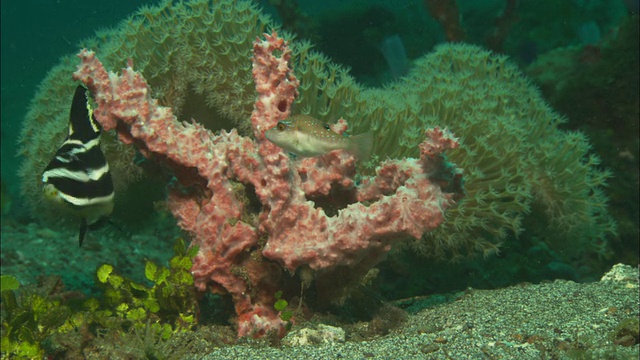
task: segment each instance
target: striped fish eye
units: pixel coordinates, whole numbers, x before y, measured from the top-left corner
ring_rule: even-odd
[[[286,128],[286,124],[282,121],[280,121],[278,122],[276,127],[278,131],[284,131]]]

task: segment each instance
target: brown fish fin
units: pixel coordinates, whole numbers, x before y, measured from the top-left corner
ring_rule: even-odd
[[[370,157],[372,151],[373,145],[373,131],[369,131],[364,133],[353,136],[349,138],[349,146],[347,150],[353,154],[358,160],[365,161]]]

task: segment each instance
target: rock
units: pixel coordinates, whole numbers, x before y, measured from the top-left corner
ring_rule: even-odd
[[[342,328],[321,324],[320,324],[312,328],[305,328],[292,331],[285,336],[282,340],[283,345],[293,346],[316,345],[320,344],[345,343],[345,332]]]
[[[612,267],[612,269],[604,275],[601,279],[602,282],[625,282],[635,284],[637,285],[638,281],[638,269],[627,265],[621,264],[617,264]]]

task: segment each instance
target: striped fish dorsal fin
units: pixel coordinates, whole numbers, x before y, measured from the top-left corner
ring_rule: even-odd
[[[69,140],[76,140],[84,144],[99,137],[101,130],[101,126],[95,119],[93,115],[93,110],[88,100],[88,92],[86,88],[78,84],[74,95],[70,112],[69,130],[68,137]]]

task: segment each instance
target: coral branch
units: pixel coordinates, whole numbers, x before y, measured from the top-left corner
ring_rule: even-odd
[[[169,108],[162,107],[149,96],[150,90],[144,78],[129,65],[120,75],[107,72],[94,53],[84,50],[78,56],[83,60],[73,77],[88,86],[98,105],[94,116],[107,129],[116,129],[122,141],[135,144],[146,154],[170,166],[182,183],[198,187],[198,191],[170,190],[169,205],[180,226],[192,235],[193,244],[200,246],[192,270],[197,288],[228,292],[233,298],[238,316],[238,335],[260,336],[272,331],[282,334],[285,325],[272,306],[284,269],[293,272],[302,265],[321,272],[325,279],[344,266],[351,267],[353,276],[361,275],[381,260],[393,244],[408,236],[418,238],[441,223],[444,211],[462,194],[460,171],[445,161],[440,152],[457,146],[457,142],[447,130],[430,129],[421,147],[421,159],[388,160],[378,168],[376,177],[364,179],[358,187],[354,181],[355,159],[345,151],[334,151],[319,157],[293,163],[282,150],[265,139],[264,131],[288,116],[297,92],[298,82],[289,66],[290,51],[284,40],[274,34],[254,43],[253,75],[258,95],[251,118],[255,139],[240,136],[235,129],[215,135],[201,126],[178,121]],[[336,216],[327,216],[320,203],[338,206]],[[334,195],[337,188],[342,192],[339,198]],[[340,127],[343,131],[347,122],[341,121]]]
[[[464,31],[460,23],[460,17],[456,0],[424,0],[424,4],[433,18],[440,23],[445,33],[446,40],[450,42],[455,42],[462,41],[465,36]]]
[[[485,38],[485,42],[489,49],[499,52],[503,52],[503,45],[513,25],[518,21],[519,17],[517,13],[517,8],[518,4],[517,0],[507,0],[502,14],[495,20],[495,27]]]

